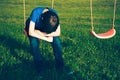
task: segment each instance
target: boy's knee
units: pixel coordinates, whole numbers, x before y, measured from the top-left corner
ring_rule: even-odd
[[[54,37],[53,39],[53,43],[56,44],[60,44],[60,38],[58,37]]]
[[[39,40],[35,38],[30,38],[30,43],[31,47],[38,47],[39,45]]]

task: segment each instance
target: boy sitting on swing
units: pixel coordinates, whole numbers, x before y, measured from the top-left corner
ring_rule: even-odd
[[[35,8],[32,12],[30,16],[27,20],[26,23],[26,27],[25,29],[28,34],[29,39],[30,43],[30,47],[31,53],[33,56],[37,71],[39,73],[43,70],[44,66],[44,63],[43,58],[40,53],[41,53],[39,49],[39,40],[44,40],[51,43],[52,45],[53,50],[56,62],[56,70],[60,71],[63,70],[64,64],[64,62],[62,56],[62,49],[59,37],[60,35],[60,27],[58,15],[56,11],[50,8],[40,7],[36,7],[38,8]]]

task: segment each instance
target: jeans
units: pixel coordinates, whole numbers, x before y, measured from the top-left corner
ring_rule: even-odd
[[[33,56],[36,67],[38,72],[41,70],[43,65],[44,65],[44,61],[40,51],[39,46],[40,43],[38,38],[33,37],[29,36],[30,44],[31,53]],[[53,39],[53,43],[52,41],[51,43],[53,50],[56,62],[56,68],[59,68],[57,69],[62,68],[63,68],[64,64],[62,56],[62,48],[59,37],[54,37]]]

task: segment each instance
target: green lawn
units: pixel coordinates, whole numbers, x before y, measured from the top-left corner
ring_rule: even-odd
[[[40,43],[40,47],[42,54],[44,57],[48,66],[48,69],[46,69],[46,75],[44,80],[120,80],[120,42],[120,9],[120,0],[117,0],[117,8],[116,13],[115,28],[117,33],[116,34],[113,38],[107,39],[98,39],[94,37],[90,34],[91,27],[90,18],[90,9],[89,0],[55,0],[54,9],[56,9],[58,12],[60,18],[61,28],[61,38],[63,49],[63,57],[65,62],[71,69],[75,71],[75,73],[74,74],[70,76],[60,75],[57,74],[54,67],[55,63],[51,45],[47,42],[41,40]],[[30,54],[29,45],[29,41],[27,37],[23,34],[24,25],[23,14],[23,1],[21,0],[1,0],[0,3],[0,8],[1,6],[0,13],[0,80],[37,80],[36,78],[36,74],[34,66],[33,59],[32,55]],[[100,33],[108,31],[112,26],[113,10],[113,6],[114,0],[93,0],[93,14],[95,31],[96,33]],[[26,19],[30,14],[32,9],[38,6],[46,6],[51,7],[51,0],[26,0]]]

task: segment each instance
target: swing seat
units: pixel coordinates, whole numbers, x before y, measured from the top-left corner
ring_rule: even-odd
[[[27,36],[28,36],[28,32],[25,30],[23,30],[23,33]]]
[[[107,39],[112,37],[116,34],[116,30],[113,28],[108,31],[108,32],[97,34],[96,34],[92,29],[90,33],[97,38],[103,39]]]

